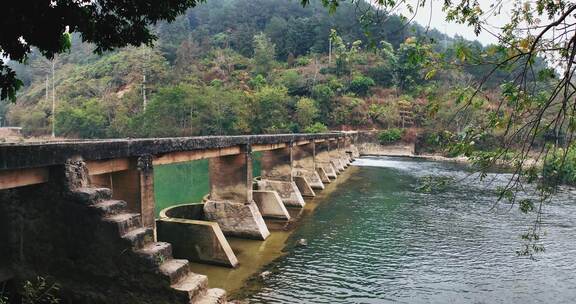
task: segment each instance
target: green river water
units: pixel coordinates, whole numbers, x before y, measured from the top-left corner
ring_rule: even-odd
[[[301,210],[291,210],[298,223],[267,222],[274,232],[265,242],[229,239],[242,265],[236,269],[194,264],[192,270],[209,275],[210,286],[227,288],[233,298],[244,299],[252,303],[576,303],[576,246],[575,191],[564,188],[544,210],[543,220],[546,233],[544,239],[546,251],[534,260],[517,256],[515,252],[521,245],[519,236],[531,222],[532,218],[502,204],[492,209],[495,198],[495,189],[510,177],[506,174],[491,174],[486,182],[481,182],[462,167],[454,164],[407,159],[382,157],[360,159]],[[171,188],[156,192],[157,203],[162,207],[177,201],[198,201],[205,193],[191,191],[187,195],[194,200],[187,200],[180,190],[184,181],[187,188],[207,190],[207,164],[156,169],[156,187],[169,184]],[[417,191],[419,178],[431,175],[455,178],[444,192],[429,194]],[[307,239],[308,246],[295,246],[297,239]],[[270,272],[264,279],[257,275],[264,271]]]

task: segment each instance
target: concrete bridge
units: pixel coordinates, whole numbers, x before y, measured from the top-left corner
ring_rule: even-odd
[[[206,137],[75,141],[0,145],[0,283],[3,273],[20,278],[38,275],[51,277],[60,283],[68,300],[84,303],[225,303],[225,290],[208,288],[206,276],[189,271],[188,260],[235,267],[238,262],[225,237],[231,236],[263,240],[270,234],[263,218],[290,219],[286,208],[302,208],[305,204],[304,197],[312,197],[340,174],[359,153],[356,146],[359,136],[356,132],[337,133]],[[209,158],[210,192],[201,204],[180,205],[164,210],[156,220],[154,196],[154,166],[191,161]],[[261,152],[261,177],[252,177],[252,157],[254,152]]]

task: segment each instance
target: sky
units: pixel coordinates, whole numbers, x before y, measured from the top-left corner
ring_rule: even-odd
[[[493,43],[497,43],[497,38],[485,31],[481,31],[480,35],[476,36],[472,28],[465,25],[454,23],[450,23],[446,21],[446,15],[442,10],[443,0],[427,0],[425,9],[421,7],[413,20],[423,26],[427,26],[430,22],[430,27],[451,36],[459,35],[470,40],[477,40],[484,45]],[[490,31],[496,33],[500,32],[499,27],[507,23],[510,16],[508,12],[513,8],[513,1],[507,0],[502,0],[503,7],[500,14],[496,16],[490,15],[485,16],[487,21],[490,25]],[[495,0],[478,0],[482,8],[485,12],[489,10],[491,4],[498,2]],[[411,16],[407,9],[402,9],[398,12],[406,16]],[[416,3],[416,0],[405,0],[410,3]],[[432,1],[432,10],[431,10],[429,1]],[[458,4],[459,0],[453,1]]]

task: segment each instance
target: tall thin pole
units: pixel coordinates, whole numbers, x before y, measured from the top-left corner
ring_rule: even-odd
[[[146,87],[146,66],[147,56],[146,47],[144,47],[143,50],[142,72],[143,77],[142,88],[143,106],[143,110],[146,111],[147,104]]]
[[[52,59],[52,65],[51,69],[52,75],[52,138],[55,138],[55,128],[56,120],[55,105],[56,101],[55,96],[55,61],[56,60]]]
[[[329,37],[329,64],[331,64],[332,52],[332,37]]]

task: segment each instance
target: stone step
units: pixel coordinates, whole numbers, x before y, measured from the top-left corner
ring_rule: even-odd
[[[167,261],[171,260],[173,256],[172,255],[172,247],[170,243],[162,242],[154,242],[146,245],[140,249],[136,250],[136,253],[144,258],[152,265],[160,265]]]
[[[175,284],[170,287],[186,295],[190,302],[191,303],[196,303],[207,294],[208,282],[208,278],[204,275],[189,272],[185,277]]]
[[[178,282],[183,278],[189,273],[189,265],[188,260],[182,259],[173,259],[166,261],[159,266],[159,271],[168,278],[169,278],[170,284],[174,284]]]
[[[128,232],[121,237],[131,243],[132,248],[137,249],[143,248],[146,245],[154,241],[154,230],[149,227],[143,227],[135,229]]]
[[[216,288],[211,288],[202,296],[195,302],[191,302],[191,303],[200,304],[223,304],[227,302],[226,299],[226,291],[222,289]]]
[[[113,215],[104,218],[104,221],[108,222],[114,225],[115,228],[120,236],[124,235],[128,232],[134,229],[142,227],[141,216],[136,213],[122,213]]]
[[[100,214],[104,216],[115,215],[121,213],[126,209],[127,205],[127,203],[123,201],[119,200],[104,200],[92,206],[96,209],[97,209]]]
[[[78,188],[71,192],[73,198],[83,203],[91,205],[99,202],[105,200],[111,199],[112,195],[111,189],[105,188],[96,188],[88,187],[86,188]]]

